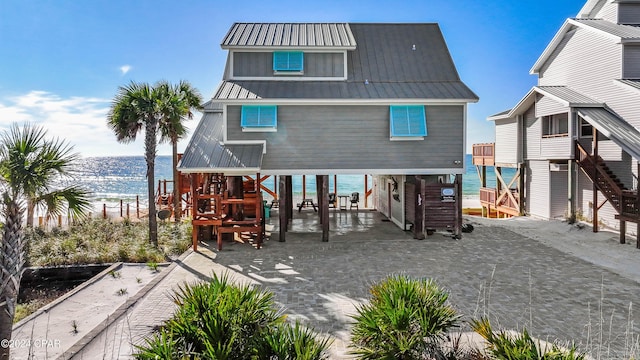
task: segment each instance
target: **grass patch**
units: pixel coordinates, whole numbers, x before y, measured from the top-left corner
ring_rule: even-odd
[[[189,248],[191,241],[191,225],[185,222],[177,224],[173,223],[158,223],[158,237],[159,249],[154,248],[148,241],[148,222],[114,221],[106,219],[90,219],[64,230],[55,228],[48,232],[38,228],[27,231],[27,266],[47,266],[123,262],[148,263],[159,263],[178,256]]]

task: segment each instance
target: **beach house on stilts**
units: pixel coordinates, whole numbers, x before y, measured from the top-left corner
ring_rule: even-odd
[[[223,38],[221,48],[228,51],[223,78],[205,109],[204,114],[185,151],[179,166],[181,174],[190,174],[193,199],[194,247],[201,230],[219,235],[228,232],[262,232],[264,221],[261,208],[263,191],[277,198],[279,239],[284,242],[289,221],[294,216],[291,179],[293,175],[316,176],[318,198],[310,202],[317,205],[322,231],[322,240],[327,241],[329,234],[329,206],[336,199],[329,189],[329,176],[348,174],[373,175],[373,190],[363,196],[371,199],[375,208],[404,230],[413,228],[418,237],[432,227],[448,227],[459,234],[461,207],[459,197],[464,164],[467,103],[476,102],[479,98],[460,80],[438,24],[294,23],[234,23]],[[278,176],[277,194],[262,185],[269,176]]]
[[[638,230],[627,228],[626,222],[640,223],[640,199],[638,195],[638,179],[640,155],[640,32],[640,0],[589,0],[575,18],[567,19],[533,66],[530,73],[538,76],[538,85],[534,87],[511,109],[489,117],[495,124],[496,137],[495,144],[478,144],[474,146],[474,158],[478,167],[506,165],[518,168],[520,179],[510,185],[500,182],[503,187],[500,193],[493,189],[485,189],[486,194],[495,191],[496,197],[486,196],[481,200],[486,207],[504,207],[502,193],[511,194],[518,211],[541,218],[576,218],[591,221],[595,232],[603,225],[619,230],[621,243],[625,241],[625,233],[640,234]],[[640,248],[640,235],[637,243]]]

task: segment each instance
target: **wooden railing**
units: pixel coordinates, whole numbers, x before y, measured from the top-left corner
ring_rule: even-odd
[[[473,144],[473,149],[472,156],[474,165],[487,165],[491,166],[495,164],[495,143],[482,143],[480,144]]]
[[[497,191],[497,189],[493,188],[489,188],[483,187],[481,188],[480,189],[480,199],[481,203],[488,204],[494,206],[496,205]]]
[[[638,217],[638,201],[637,192],[632,190],[624,190],[615,182],[598,161],[598,160],[589,154],[580,143],[576,141],[576,150],[577,162],[582,168],[584,172],[596,186],[599,191],[606,197],[620,215],[634,217]]]

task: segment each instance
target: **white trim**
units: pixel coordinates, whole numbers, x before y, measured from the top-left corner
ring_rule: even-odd
[[[266,149],[267,141],[265,140],[227,140],[225,139],[222,143],[222,145],[262,145],[263,147],[263,154],[266,154],[267,150]]]
[[[335,106],[342,105],[379,105],[386,106],[398,104],[403,105],[413,105],[418,104],[427,106],[442,105],[446,105],[461,106],[467,103],[476,103],[477,99],[422,99],[418,98],[412,99],[408,98],[402,99],[289,99],[267,98],[265,99],[214,99],[214,101],[227,105],[247,105],[265,103],[273,105],[331,105]]]
[[[390,174],[397,175],[448,175],[452,174],[456,175],[465,173],[463,168],[408,168],[406,169],[282,169],[280,170],[276,169],[272,170],[266,169],[261,169],[261,175],[307,175],[312,174],[321,175],[325,174],[330,175],[358,175],[362,174],[375,175],[386,175]],[[463,157],[460,161],[464,162]]]
[[[178,167],[177,169],[182,173],[224,173],[230,175],[238,175],[236,176],[245,175],[254,175],[261,172],[261,168],[212,168],[208,167],[202,168],[184,168]]]
[[[228,81],[342,81],[347,80],[346,77],[307,77],[301,76],[304,72],[291,72],[287,73],[282,71],[279,71],[272,76],[260,77],[251,77],[239,76],[233,77]]]
[[[290,51],[299,50],[313,52],[326,52],[347,51],[356,49],[356,45],[350,46],[283,46],[257,46],[225,45],[221,45],[221,49],[225,50],[234,51],[250,51],[254,52],[269,51]]]
[[[417,141],[424,140],[424,137],[422,136],[391,136],[390,139],[390,141]]]
[[[277,132],[277,127],[242,127],[242,132],[256,132],[260,133],[265,132]]]

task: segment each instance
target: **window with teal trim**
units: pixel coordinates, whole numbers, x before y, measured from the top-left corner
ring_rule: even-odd
[[[273,53],[273,70],[276,72],[302,72],[304,67],[304,57],[303,52],[297,51],[278,51]]]
[[[245,130],[263,131],[274,130],[277,128],[277,106],[273,105],[266,106],[264,105],[243,105],[241,113],[241,127]]]
[[[410,105],[408,106],[390,106],[390,128],[391,138],[408,139],[421,139],[427,135],[425,107],[421,105]]]

